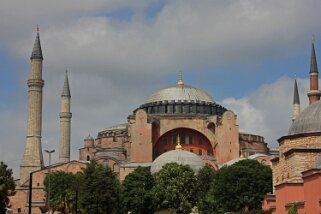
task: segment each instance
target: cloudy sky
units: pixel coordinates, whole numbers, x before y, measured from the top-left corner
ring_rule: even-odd
[[[271,147],[277,146],[276,140],[286,134],[291,122],[291,104],[293,97],[293,77],[297,75],[303,109],[307,104],[306,94],[308,85],[309,60],[311,48],[311,36],[315,33],[317,57],[321,54],[321,12],[321,1],[305,1],[295,0],[285,1],[241,0],[207,1],[183,0],[179,1],[117,0],[58,0],[54,1],[44,0],[0,0],[0,72],[0,134],[2,138],[0,145],[0,160],[5,161],[18,174],[25,143],[27,106],[27,82],[29,71],[31,52],[36,33],[36,25],[40,25],[40,34],[44,58],[43,77],[45,81],[43,104],[43,149],[58,149],[59,139],[59,123],[60,99],[65,69],[69,69],[69,77],[72,96],[72,159],[78,159],[78,150],[83,144],[83,139],[89,134],[95,137],[99,131],[114,124],[126,122],[126,118],[156,90],[173,85],[177,82],[178,70],[183,69],[184,83],[203,89],[213,96],[215,101],[234,111],[238,116],[238,122],[241,130],[263,135]],[[52,160],[57,161],[57,151]]]

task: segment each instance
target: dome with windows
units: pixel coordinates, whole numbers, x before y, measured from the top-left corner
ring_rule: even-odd
[[[183,101],[192,102],[204,102],[215,103],[214,99],[207,93],[204,91],[200,89],[191,86],[187,86],[183,85],[185,86],[175,86],[166,88],[159,90],[154,93],[147,99],[145,103],[149,103],[167,101],[178,101],[185,102]]]
[[[185,114],[218,115],[222,115],[226,110],[225,108],[215,102],[213,98],[206,92],[202,90],[188,85],[184,85],[183,81],[180,76],[180,78],[176,86],[169,87],[159,90],[154,93],[146,100],[144,104],[139,107],[139,109],[143,109],[149,114]]]

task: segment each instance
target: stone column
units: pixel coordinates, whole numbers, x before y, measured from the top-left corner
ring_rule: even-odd
[[[30,173],[43,167],[43,160],[41,140],[42,116],[42,90],[44,85],[44,81],[42,79],[42,63],[43,59],[41,47],[40,42],[39,31],[37,31],[37,35],[35,41],[31,57],[31,65],[30,74],[27,85],[28,85],[28,108],[27,131],[27,136],[25,148],[23,158],[20,167],[20,183],[23,185],[27,185],[26,182],[29,178]]]
[[[60,117],[60,141],[59,158],[59,162],[63,162],[62,163],[71,161],[70,160],[70,149],[71,129],[71,119],[72,115],[70,111],[71,98],[69,84],[67,71],[66,70],[65,82],[64,80],[64,85],[61,96],[61,111],[59,115]]]

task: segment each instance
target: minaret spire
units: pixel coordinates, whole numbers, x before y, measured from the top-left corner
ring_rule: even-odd
[[[69,162],[70,160],[70,149],[71,129],[71,120],[72,114],[70,111],[71,98],[70,91],[68,76],[68,72],[66,69],[64,84],[61,96],[61,111],[59,115],[60,117],[60,141],[59,158],[59,162]]]
[[[316,57],[314,43],[314,34],[312,37],[311,60],[310,63],[310,89],[308,92],[309,103],[312,104],[320,100],[321,92],[318,87],[318,70]]]
[[[295,77],[294,86],[294,95],[293,99],[292,116],[292,121],[293,121],[299,116],[300,112],[300,101],[299,96],[297,82]]]
[[[31,65],[29,77],[27,84],[28,86],[28,109],[27,132],[26,143],[23,158],[20,167],[20,181],[21,185],[26,185],[27,180],[28,182],[30,172],[37,170],[43,167],[43,158],[41,140],[42,118],[42,90],[44,85],[44,81],[42,79],[42,66],[43,58],[41,49],[40,38],[38,28],[37,33],[32,52],[31,57]]]
[[[66,68],[65,75],[64,85],[63,87],[62,94],[60,95],[65,96],[70,96],[70,90],[68,76],[68,71]]]
[[[39,27],[37,24],[37,33],[33,48],[32,54],[31,55],[31,59],[30,57],[31,61],[33,59],[40,59],[42,60],[43,58],[41,46],[39,32]]]

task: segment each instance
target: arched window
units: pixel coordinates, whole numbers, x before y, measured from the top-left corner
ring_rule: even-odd
[[[87,159],[87,161],[90,161],[90,156],[88,154]]]

